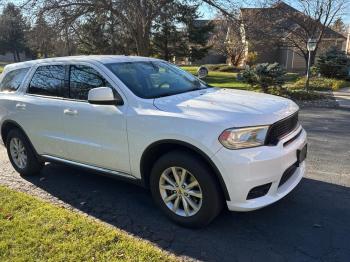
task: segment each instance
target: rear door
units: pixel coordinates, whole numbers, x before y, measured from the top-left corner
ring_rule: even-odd
[[[62,99],[65,93],[68,89],[65,79],[66,70],[66,66],[60,64],[56,65],[46,65],[38,66],[30,79],[25,92],[16,103],[17,117],[18,121],[26,132],[38,153],[42,155],[47,155],[65,158],[67,152],[63,145],[64,137],[64,132],[62,118]]]
[[[18,91],[30,69],[30,68],[22,68],[9,71],[5,70],[0,77],[1,80],[0,85],[0,126],[5,121],[9,119],[16,121],[17,111],[16,107],[17,103],[22,101],[22,97]],[[3,141],[4,143],[7,141]]]
[[[102,70],[93,65],[82,63],[79,63],[70,65],[68,74],[69,78],[69,97],[63,101],[63,108],[62,112],[64,128],[65,128],[66,146],[69,150],[69,159],[76,162],[110,170],[129,173],[130,171],[126,124],[126,115],[127,105],[120,106],[110,105],[95,105],[89,104],[87,100],[89,89],[108,86],[113,88],[111,82]]]

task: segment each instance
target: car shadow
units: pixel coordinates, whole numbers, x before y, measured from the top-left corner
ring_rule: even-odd
[[[156,208],[148,191],[135,185],[101,176],[82,170],[55,164],[47,164],[39,176],[25,179],[54,196],[87,214],[156,244],[174,254],[198,260],[211,261],[308,261],[316,260],[333,261],[349,261],[350,255],[350,192],[349,188],[305,178],[297,188],[289,195],[278,203],[258,211],[246,213],[224,212],[211,224],[205,228],[194,230],[179,227],[171,222]]]

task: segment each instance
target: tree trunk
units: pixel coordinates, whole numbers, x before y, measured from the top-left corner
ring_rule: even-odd
[[[137,50],[137,55],[146,57],[150,55],[150,28],[138,27],[135,33],[135,38]]]
[[[303,53],[303,57],[305,61],[305,76],[307,73],[308,59],[308,53],[304,54]]]
[[[316,50],[312,52],[311,55],[310,64],[310,68],[315,64],[316,54],[317,51]],[[309,61],[308,54],[307,52],[305,55],[303,55],[305,62],[306,67],[305,71],[305,75],[307,73],[308,59]]]
[[[139,36],[136,38],[137,54],[137,55],[142,56],[146,56],[146,57],[150,55],[150,41],[149,37],[145,37]]]
[[[168,43],[168,35],[167,35],[165,40],[164,47],[164,60],[169,61],[170,59],[170,55]]]
[[[230,57],[230,62],[233,67],[237,67],[239,64],[240,59],[239,56],[235,55],[234,55]]]
[[[116,40],[115,37],[115,19],[113,15],[114,14],[111,14],[110,19],[111,24],[110,28],[111,40],[111,50],[112,54],[116,54],[118,53]]]
[[[13,58],[14,62],[17,62],[16,53],[17,52],[13,51]]]
[[[21,60],[20,55],[17,49],[16,51],[17,61],[20,62]]]

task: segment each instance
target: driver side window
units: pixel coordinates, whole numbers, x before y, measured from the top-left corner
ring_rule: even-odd
[[[72,65],[69,72],[70,86],[70,98],[72,99],[86,101],[88,100],[88,94],[91,89],[99,87],[112,87],[97,71],[90,67],[82,65]]]

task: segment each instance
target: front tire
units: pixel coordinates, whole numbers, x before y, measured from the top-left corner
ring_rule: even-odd
[[[183,226],[195,228],[202,227],[210,223],[221,211],[223,204],[223,200],[219,185],[207,165],[201,159],[190,153],[181,151],[173,151],[159,158],[154,165],[151,173],[150,184],[152,195],[156,203],[165,214],[173,221]]]
[[[30,143],[26,136],[20,130],[16,128],[11,130],[8,134],[6,141],[6,144],[8,156],[12,165],[17,172],[24,176],[30,176],[34,175],[39,174],[44,164],[38,160],[37,156]]]

